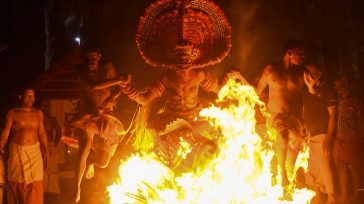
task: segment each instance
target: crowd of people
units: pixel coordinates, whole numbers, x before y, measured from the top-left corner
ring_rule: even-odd
[[[166,132],[165,125],[181,117],[193,132],[195,142],[209,145],[214,142],[200,136],[197,130],[205,123],[193,122],[202,106],[198,100],[198,91],[200,87],[206,91],[218,92],[223,85],[208,72],[182,68],[174,71],[169,71],[155,83],[144,90],[137,90],[131,83],[131,77],[120,77],[111,63],[103,62],[101,53],[97,48],[84,49],[87,63],[75,68],[88,91],[85,93],[84,108],[79,117],[72,121],[62,133],[56,118],[50,115],[50,101],[41,100],[39,108],[34,107],[36,97],[34,88],[25,88],[19,95],[21,106],[8,111],[3,126],[0,141],[0,203],[3,199],[3,189],[8,183],[7,203],[43,203],[43,195],[45,191],[60,193],[59,184],[50,190],[45,183],[49,184],[52,179],[49,175],[58,170],[55,149],[62,135],[77,135],[76,143],[70,138],[64,138],[63,142],[77,146],[79,154],[75,171],[75,203],[80,202],[82,178],[93,178],[95,165],[101,168],[105,168],[114,154],[121,137],[120,133],[125,132],[124,126],[112,112],[120,94],[124,94],[130,99],[144,106],[150,104],[157,98],[163,99],[163,111],[158,111],[145,121],[154,131],[153,137]],[[268,65],[263,71],[255,87],[258,94],[262,95],[268,89],[267,108],[271,116],[265,120],[266,128],[275,136],[275,161],[284,189],[282,199],[290,200],[291,196],[288,188],[296,182],[292,178],[297,157],[302,148],[303,142],[308,137],[310,153],[307,172],[305,172],[303,185],[315,191],[316,195],[311,203],[359,203],[358,194],[361,179],[360,170],[360,148],[364,135],[364,120],[363,103],[358,95],[354,77],[350,74],[340,73],[335,77],[332,86],[327,80],[324,70],[317,65],[306,63],[304,46],[300,41],[291,40],[284,47],[282,61]],[[232,71],[226,75],[247,83],[240,73]],[[142,110],[141,114],[147,114]],[[143,145],[139,143],[141,150]],[[160,118],[155,120],[150,118]]]
[[[307,172],[303,175],[303,185],[308,188],[314,190],[317,194],[310,203],[361,203],[358,199],[358,193],[360,182],[360,158],[362,154],[360,147],[363,143],[364,122],[363,105],[359,96],[354,93],[359,91],[355,85],[355,78],[346,73],[339,73],[334,78],[334,85],[328,81],[323,69],[316,64],[306,63],[304,46],[302,42],[295,40],[290,40],[283,48],[283,61],[269,65],[264,69],[256,87],[257,93],[261,94],[266,87],[268,87],[268,95],[267,108],[271,116],[266,122],[268,130],[276,136],[275,143],[276,163],[282,179],[281,184],[284,188],[283,198],[289,200],[291,196],[288,188],[294,180],[290,180],[288,175],[295,174],[294,169],[298,153],[300,152],[304,141],[308,136],[309,158]]]

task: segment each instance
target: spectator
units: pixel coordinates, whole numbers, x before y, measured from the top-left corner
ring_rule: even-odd
[[[43,112],[33,107],[35,99],[35,92],[32,88],[27,88],[18,96],[22,103],[21,102],[21,107],[11,109],[7,114],[0,141],[0,149],[3,153],[5,145],[9,142],[8,176],[9,188],[7,195],[8,204],[26,203],[29,204],[43,204],[43,159],[46,161],[50,156],[47,138],[43,123]],[[45,151],[44,158],[42,156],[40,145],[42,145]],[[9,140],[10,131],[12,135]]]
[[[327,204],[331,204],[335,203],[335,198],[334,179],[332,165],[332,145],[334,141],[334,135],[336,130],[337,118],[337,98],[333,91],[331,91],[327,85],[323,83],[323,77],[322,72],[317,66],[309,65],[304,75],[304,80],[308,90],[304,92],[303,99],[303,112],[304,118],[311,136],[309,146],[309,156],[308,167],[306,177],[306,184],[316,191],[316,196],[310,203],[322,203],[323,194],[327,194]]]
[[[363,104],[359,97],[353,94],[353,88],[354,78],[346,74],[341,74],[335,81],[335,90],[339,97],[338,100],[338,120],[337,133],[334,148],[334,157],[338,175],[339,186],[341,191],[341,193],[339,197],[341,201],[346,204],[353,204],[359,203],[357,189],[359,188],[360,176],[360,172],[359,168],[361,159],[360,156],[360,145],[364,135],[364,119]],[[350,187],[347,183],[353,184]],[[351,182],[348,181],[352,178]]]
[[[271,64],[266,67],[258,81],[256,90],[260,96],[267,87],[268,89],[268,102],[267,107],[273,118],[267,121],[267,128],[272,130],[276,136],[275,146],[276,154],[275,158],[281,175],[281,184],[284,188],[284,193],[283,198],[287,200],[292,200],[289,190],[290,186],[293,184],[289,179],[289,175],[293,175],[294,167],[297,156],[300,150],[300,145],[296,146],[289,145],[295,143],[296,143],[298,138],[304,136],[300,130],[303,129],[301,117],[302,109],[301,97],[304,86],[303,75],[303,64],[305,56],[305,52],[303,43],[297,40],[289,40],[283,48],[283,58],[281,62]],[[273,167],[275,170],[275,163],[273,159]],[[273,172],[273,178],[278,172]]]

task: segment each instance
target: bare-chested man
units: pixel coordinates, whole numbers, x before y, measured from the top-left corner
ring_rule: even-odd
[[[131,78],[129,74],[128,80],[120,83],[124,94],[141,105],[143,110],[137,118],[142,117],[141,121],[136,122],[136,126],[141,126],[141,128],[136,127],[136,138],[133,144],[135,149],[149,150],[154,145],[154,141],[165,140],[169,137],[162,132],[169,132],[168,128],[171,123],[175,124],[181,121],[187,122],[190,126],[193,134],[189,137],[183,138],[189,142],[195,151],[200,148],[194,148],[202,146],[213,149],[215,145],[201,134],[204,130],[208,131],[209,127],[207,122],[202,120],[197,120],[200,111],[203,107],[199,99],[199,93],[200,89],[205,91],[218,93],[222,85],[218,81],[212,74],[204,70],[190,68],[194,56],[190,54],[192,48],[188,47],[176,48],[176,53],[181,53],[179,56],[183,62],[177,65],[172,69],[167,71],[152,84],[147,86],[145,90],[137,90],[131,83]],[[179,164],[175,163],[178,159],[175,159],[178,148],[173,148],[172,144],[160,142],[156,142],[154,147],[156,152],[162,155],[161,159],[170,166],[180,168]],[[179,134],[184,136],[190,134]],[[194,166],[187,164],[187,167]],[[189,156],[194,155],[192,152]],[[142,133],[137,131],[145,131]],[[189,160],[194,162],[194,159]]]
[[[70,125],[78,139],[79,155],[76,170],[76,190],[74,200],[77,204],[79,202],[81,193],[81,184],[83,176],[89,179],[93,177],[94,173],[94,164],[101,168],[106,168],[116,149],[119,139],[119,135],[123,130],[123,125],[112,113],[116,98],[120,95],[121,91],[119,86],[120,80],[112,63],[103,62],[101,52],[96,48],[86,48],[86,52],[87,64],[79,69],[80,78],[84,83],[88,90],[84,99],[85,105],[85,110],[81,112],[82,116]],[[67,144],[74,143],[69,137],[63,137],[63,141]],[[94,156],[92,160],[89,156],[91,152]]]
[[[298,131],[297,128],[302,124],[301,120],[302,106],[302,91],[304,86],[303,73],[304,69],[302,66],[304,59],[304,49],[301,42],[294,40],[290,40],[283,49],[284,52],[283,61],[278,63],[268,65],[263,71],[256,88],[259,95],[267,88],[269,90],[267,107],[273,119],[268,120],[268,128],[270,127],[274,128],[277,135],[276,140],[276,156],[281,175],[282,182],[282,186],[288,186],[290,182],[286,173],[293,173],[295,162],[299,151],[299,147],[295,147],[290,143],[296,143],[289,141],[295,138],[294,133]],[[305,134],[305,130],[302,130],[301,134]]]
[[[202,107],[198,99],[198,93],[200,88],[204,89],[205,91],[218,92],[220,88],[217,80],[208,72],[201,70],[179,68],[181,70],[173,70],[167,72],[158,79],[154,84],[147,87],[145,91],[139,91],[126,82],[127,86],[124,90],[124,93],[133,100],[142,105],[146,105],[150,103],[155,99],[164,96],[166,97],[163,103],[163,114],[164,118],[159,118],[159,120],[163,119],[166,121],[171,122],[178,118],[182,118],[188,121],[193,119],[198,116],[198,113]],[[160,128],[165,128],[165,122]]]
[[[20,108],[11,109],[7,114],[4,129],[1,135],[0,150],[3,151],[11,132],[12,133],[9,141],[8,176],[9,188],[7,195],[8,204],[18,203],[39,204],[43,203],[43,158],[45,161],[50,157],[46,133],[43,124],[43,112],[34,108],[35,94],[34,90],[30,88],[26,88],[19,97],[22,103]],[[44,159],[42,156],[40,144],[44,147]]]
[[[111,87],[118,84],[113,82],[117,77],[117,73],[115,68],[112,63],[103,61],[102,59],[102,55],[97,48],[89,47],[88,49],[86,46],[85,51],[86,59],[87,63],[78,69],[79,75],[87,90],[85,97],[85,109],[83,113],[97,113],[98,109],[117,97],[118,87]]]

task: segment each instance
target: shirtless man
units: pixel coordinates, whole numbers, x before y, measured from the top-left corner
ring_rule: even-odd
[[[151,150],[151,148],[159,154],[164,155],[161,159],[170,166],[178,168],[180,164],[173,162],[179,160],[174,157],[178,156],[176,152],[179,148],[172,148],[172,144],[161,142],[154,142],[160,140],[164,141],[170,137],[162,133],[166,131],[169,132],[168,128],[170,123],[188,123],[192,131],[192,135],[181,133],[184,137],[192,147],[193,151],[187,156],[201,158],[200,155],[194,155],[201,148],[214,149],[216,145],[207,138],[201,135],[203,131],[210,131],[210,127],[206,121],[198,120],[200,111],[203,107],[199,100],[199,92],[201,89],[207,92],[213,92],[218,93],[222,85],[218,81],[212,74],[204,70],[190,68],[194,58],[190,55],[192,47],[186,47],[176,48],[175,53],[183,53],[179,55],[182,59],[183,63],[178,64],[174,68],[167,71],[152,84],[148,86],[143,90],[136,89],[131,83],[131,76],[129,75],[128,80],[121,82],[120,85],[124,94],[132,100],[141,105],[141,111],[138,115],[135,124],[135,137],[133,145],[136,150]],[[194,159],[184,159],[187,161],[198,161]],[[186,167],[194,166],[186,163]],[[175,130],[174,133],[181,130]]]
[[[116,150],[118,144],[120,140],[120,135],[124,130],[122,123],[114,116],[108,113],[101,113],[98,115],[93,115],[89,114],[85,115],[82,119],[71,124],[75,126],[75,133],[78,137],[79,152],[78,150],[78,160],[76,168],[76,191],[74,199],[75,203],[79,202],[81,194],[81,185],[82,179],[85,175],[85,178],[90,179],[94,176],[94,165],[100,168],[106,168],[108,165],[111,158],[114,154]],[[94,157],[88,157],[91,153]]]
[[[302,66],[304,59],[304,49],[302,44],[297,41],[293,40],[288,42],[284,48],[284,52],[283,61],[278,63],[268,65],[263,71],[262,75],[258,81],[256,89],[259,95],[263,93],[264,89],[268,87],[269,94],[267,107],[272,117],[272,121],[268,121],[268,127],[274,128],[277,134],[275,147],[278,165],[281,174],[282,186],[288,186],[290,183],[286,172],[293,173],[295,162],[298,155],[298,150],[290,146],[289,144],[291,137],[290,132],[295,130],[297,125],[292,123],[293,120],[299,123],[302,111],[302,105],[301,96],[304,85],[303,74],[304,69]]]
[[[188,120],[194,119],[198,114],[202,107],[198,99],[199,87],[206,91],[218,93],[220,86],[216,78],[215,78],[208,72],[201,70],[190,69],[181,67],[179,70],[168,71],[163,75],[153,84],[149,86],[143,91],[137,90],[129,84],[131,78],[129,74],[128,82],[121,82],[123,88],[124,87],[123,92],[131,99],[142,105],[148,105],[155,99],[166,96],[165,102],[163,102],[163,112],[166,117],[175,117],[170,122],[179,117]]]
[[[123,131],[123,125],[112,113],[116,98],[120,95],[121,91],[119,86],[120,80],[112,63],[106,63],[101,60],[102,56],[99,50],[94,48],[86,48],[86,52],[87,64],[79,69],[80,78],[84,83],[88,90],[84,101],[86,109],[83,112],[82,117],[70,124],[78,138],[79,154],[76,170],[76,191],[74,200],[77,204],[80,200],[81,190],[81,184],[83,176],[89,179],[94,176],[94,164],[101,168],[106,168],[116,149],[119,139],[119,133]],[[94,154],[93,160],[89,157],[90,153]],[[62,140],[66,143],[70,140]]]
[[[46,162],[50,155],[48,146],[47,137],[43,123],[43,112],[34,108],[35,94],[34,90],[30,88],[26,88],[19,97],[21,101],[21,107],[12,109],[7,114],[4,129],[1,134],[0,149],[3,152],[6,145],[11,131],[12,134],[9,141],[8,178],[9,188],[7,195],[8,203],[11,204],[16,203],[39,204],[43,203],[43,158]],[[44,159],[42,156],[40,144],[44,147]]]
[[[118,96],[119,87],[113,85],[117,85],[118,80],[116,70],[112,63],[103,61],[102,56],[99,50],[95,48],[86,48],[85,52],[86,58],[87,63],[79,67],[78,71],[80,78],[84,83],[87,90],[85,100],[85,108],[87,109],[82,112],[87,114],[91,113],[96,114],[99,108],[102,109],[105,104],[110,102]],[[116,83],[113,82],[116,81]]]

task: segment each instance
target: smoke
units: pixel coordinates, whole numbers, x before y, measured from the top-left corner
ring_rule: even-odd
[[[258,77],[262,69],[272,58],[268,47],[274,46],[274,42],[269,42],[272,32],[268,27],[262,24],[263,18],[262,14],[264,9],[259,1],[254,1],[229,0],[220,3],[216,1],[217,4],[222,8],[230,23],[232,28],[232,48],[230,54],[220,65],[216,65],[211,71],[220,77],[227,71],[232,68],[238,68],[245,77],[250,81],[254,82],[256,77]]]
[[[285,42],[292,38],[301,39],[305,34],[303,17],[305,6],[299,3],[292,3],[289,1],[269,2],[265,1],[233,0],[220,1],[214,0],[224,11],[232,27],[232,49],[230,54],[214,72],[220,77],[224,72],[232,68],[238,68],[247,79],[254,83],[259,76],[266,65],[275,61],[281,60],[282,56],[281,49]]]
[[[269,32],[265,31],[257,22],[259,19],[259,12],[261,8],[259,1],[243,1],[235,0],[230,3],[227,13],[231,19],[232,33],[232,40],[233,44],[231,56],[232,56],[232,66],[239,68],[243,74],[250,78],[253,72],[255,73],[258,72],[259,66],[256,62],[262,60],[258,60],[259,56],[256,52],[257,52],[256,48],[258,48],[260,43],[269,36]]]

